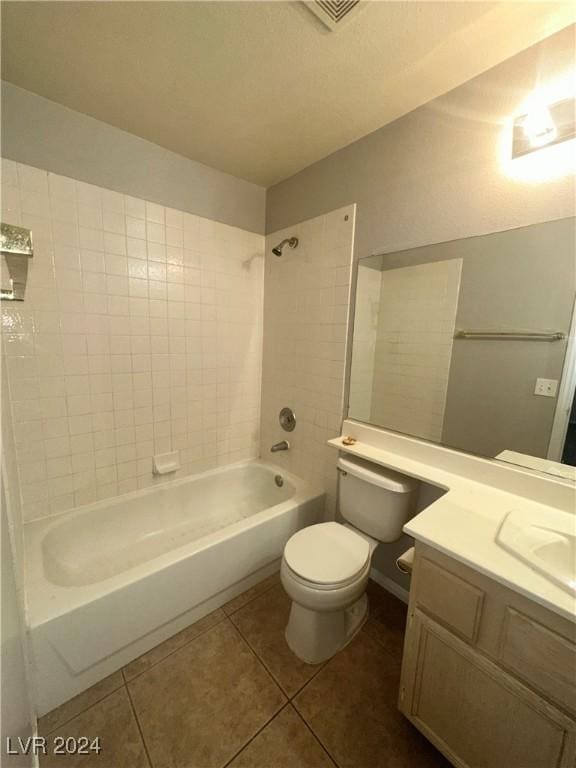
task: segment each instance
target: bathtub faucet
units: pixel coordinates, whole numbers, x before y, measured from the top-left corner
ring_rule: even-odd
[[[290,446],[289,442],[285,440],[273,445],[270,450],[272,451],[271,452],[285,451],[289,450]]]

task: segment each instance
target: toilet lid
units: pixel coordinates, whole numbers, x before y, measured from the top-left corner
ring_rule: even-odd
[[[284,558],[290,569],[305,580],[324,585],[340,583],[351,579],[365,567],[370,555],[370,547],[368,541],[343,525],[333,522],[327,522],[310,526],[299,531],[290,538],[285,547]]]

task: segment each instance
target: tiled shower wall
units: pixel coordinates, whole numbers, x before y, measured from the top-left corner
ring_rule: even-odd
[[[152,455],[178,449],[183,468],[178,475],[198,472],[258,455],[259,443],[264,241],[263,236],[8,161],[2,161],[2,221],[32,229],[35,245],[25,302],[2,302],[3,341],[24,519],[28,520],[153,484]]]
[[[355,206],[351,205],[270,235],[266,239],[265,272],[264,346],[262,392],[262,455],[306,480],[321,484],[327,490],[327,514],[333,514],[336,497],[336,451],[325,444],[327,440],[340,434],[344,402],[345,357],[354,229]],[[284,432],[278,422],[279,411],[284,405],[295,409],[297,428],[291,433]],[[281,257],[272,256],[271,248],[284,238],[297,235],[300,243],[296,249],[285,248]],[[284,439],[290,442],[290,451],[270,454],[270,445]]]

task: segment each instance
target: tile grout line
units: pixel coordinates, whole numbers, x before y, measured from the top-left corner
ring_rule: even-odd
[[[225,616],[229,623],[243,641],[256,660],[262,667],[272,682],[286,699],[282,705],[258,730],[221,768],[226,768],[259,734],[265,728],[290,704],[290,700],[286,693],[276,680],[268,668],[263,662],[239,629],[231,619],[230,616]]]
[[[247,644],[251,651],[260,663],[265,669],[268,674],[286,698],[288,702],[291,701],[291,697],[280,682],[275,676],[263,658],[261,658],[256,649],[252,645],[248,639],[242,632],[238,626],[232,621],[231,617],[228,617],[232,625],[236,630],[244,641]]]
[[[75,713],[73,716],[60,723],[44,735],[49,736],[62,727],[66,725],[76,718],[85,713],[115,693],[116,693],[123,687],[125,687],[125,681],[123,675],[121,675],[122,681],[118,686],[84,708]],[[50,712],[42,716],[43,717],[47,716]],[[63,702],[62,706],[69,702]],[[82,695],[82,691],[81,693],[77,695]],[[38,718],[39,721],[42,718]],[[73,700],[71,699],[67,701]]]
[[[266,727],[288,707],[292,704],[287,700],[280,709],[275,712],[239,750],[225,763],[223,764],[222,768],[226,768],[247,748]]]
[[[122,676],[126,685],[127,684],[135,680],[155,667],[162,662],[187,646],[223,622],[228,617],[225,613],[222,618],[218,620],[212,625],[203,630],[198,634],[177,648],[171,651],[160,659],[153,663],[148,667],[127,680],[124,674],[124,670],[131,662],[121,668]],[[148,651],[132,661],[135,661],[148,653],[149,653],[162,644],[162,642]],[[191,624],[189,627],[193,626],[195,624]],[[168,640],[172,638],[167,638]]]
[[[230,616],[227,616],[233,625],[237,630],[242,638],[247,644],[260,662],[265,668],[276,684],[287,698],[290,702],[323,670],[329,660],[317,666],[318,668],[311,677],[302,684],[293,694],[289,694],[285,689],[279,680],[277,680],[271,669],[268,666],[266,662],[252,645],[247,637],[242,632]]]
[[[291,701],[303,691],[316,677],[322,670],[326,667],[330,660],[328,660],[318,665],[318,668],[310,678],[299,687],[297,691],[293,695],[289,697]]]
[[[222,609],[227,617],[229,618],[236,613],[244,608],[255,600],[261,596],[265,594],[278,584],[272,584],[262,591],[258,593],[248,600],[243,604],[229,613],[228,612],[225,607],[226,603],[222,608]],[[240,597],[239,596],[245,593],[241,593],[236,597]]]
[[[150,756],[144,735],[143,730],[138,717],[132,698],[128,685],[125,682],[124,686],[126,690],[130,705],[140,736],[142,743],[148,762],[149,768],[153,768],[153,763]]]
[[[260,657],[240,630],[232,620],[228,616],[227,618],[230,624],[247,646],[252,654],[263,668],[268,676],[281,693],[286,699],[287,704],[290,700],[288,695],[269,669],[268,667]]]
[[[291,700],[290,705],[297,715],[301,720],[312,736],[322,749],[334,765],[336,768],[340,768],[339,765],[335,759],[331,754],[327,748],[316,734],[311,726],[302,714],[297,708]]]

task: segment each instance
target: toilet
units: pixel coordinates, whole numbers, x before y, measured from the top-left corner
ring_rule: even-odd
[[[338,460],[339,488],[339,512],[345,523],[329,522],[312,525],[297,532],[286,542],[281,565],[281,581],[292,602],[289,620],[285,633],[287,643],[297,657],[309,664],[318,664],[328,659],[352,640],[368,616],[368,601],[365,593],[373,553],[379,542],[391,542],[400,538],[403,526],[414,512],[418,481],[364,460],[349,456]]]

